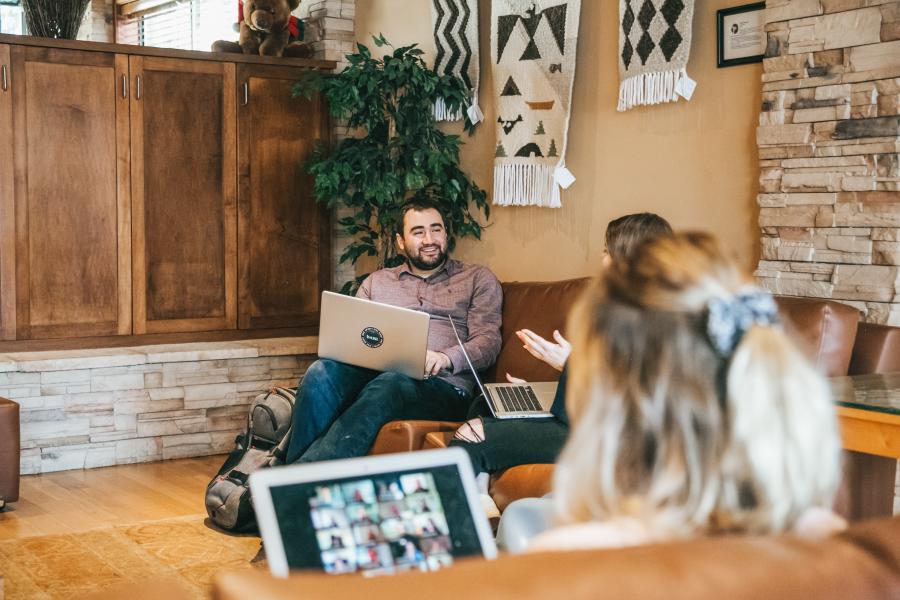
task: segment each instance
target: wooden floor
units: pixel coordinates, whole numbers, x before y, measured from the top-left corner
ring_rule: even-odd
[[[89,530],[109,526],[131,524],[151,520],[205,513],[203,498],[206,485],[224,461],[224,456],[196,458],[25,476],[21,480],[20,500],[0,513],[0,540]]]

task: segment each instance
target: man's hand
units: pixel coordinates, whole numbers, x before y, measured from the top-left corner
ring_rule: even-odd
[[[439,374],[441,370],[448,370],[452,369],[452,364],[448,356],[442,353],[429,350],[426,351],[425,374],[426,377],[435,376]]]
[[[558,371],[562,371],[564,365],[571,351],[571,344],[560,334],[558,330],[554,330],[553,336],[557,343],[554,343],[547,340],[527,329],[516,331],[516,334],[523,343],[523,348],[535,357],[551,366]]]

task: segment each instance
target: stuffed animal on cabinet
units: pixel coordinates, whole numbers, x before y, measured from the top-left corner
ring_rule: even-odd
[[[303,23],[291,12],[300,5],[300,0],[238,0],[238,16],[240,35],[238,43],[220,40],[213,43],[211,51],[251,54],[265,56],[311,57],[313,53],[310,45],[303,41]]]

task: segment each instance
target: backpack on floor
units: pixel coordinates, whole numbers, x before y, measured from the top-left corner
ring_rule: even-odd
[[[235,447],[206,489],[205,502],[209,517],[218,527],[231,532],[244,532],[256,530],[256,525],[248,481],[249,475],[259,469],[282,464],[290,438],[291,421],[297,389],[276,387],[257,396],[251,404],[246,432],[237,436],[235,440]]]

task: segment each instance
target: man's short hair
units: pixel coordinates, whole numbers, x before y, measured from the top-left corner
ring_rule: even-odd
[[[399,209],[394,228],[395,233],[403,237],[405,216],[411,209],[420,212],[432,209],[438,212],[446,230],[448,227],[445,212],[437,200],[427,197],[420,197],[407,200]]]

